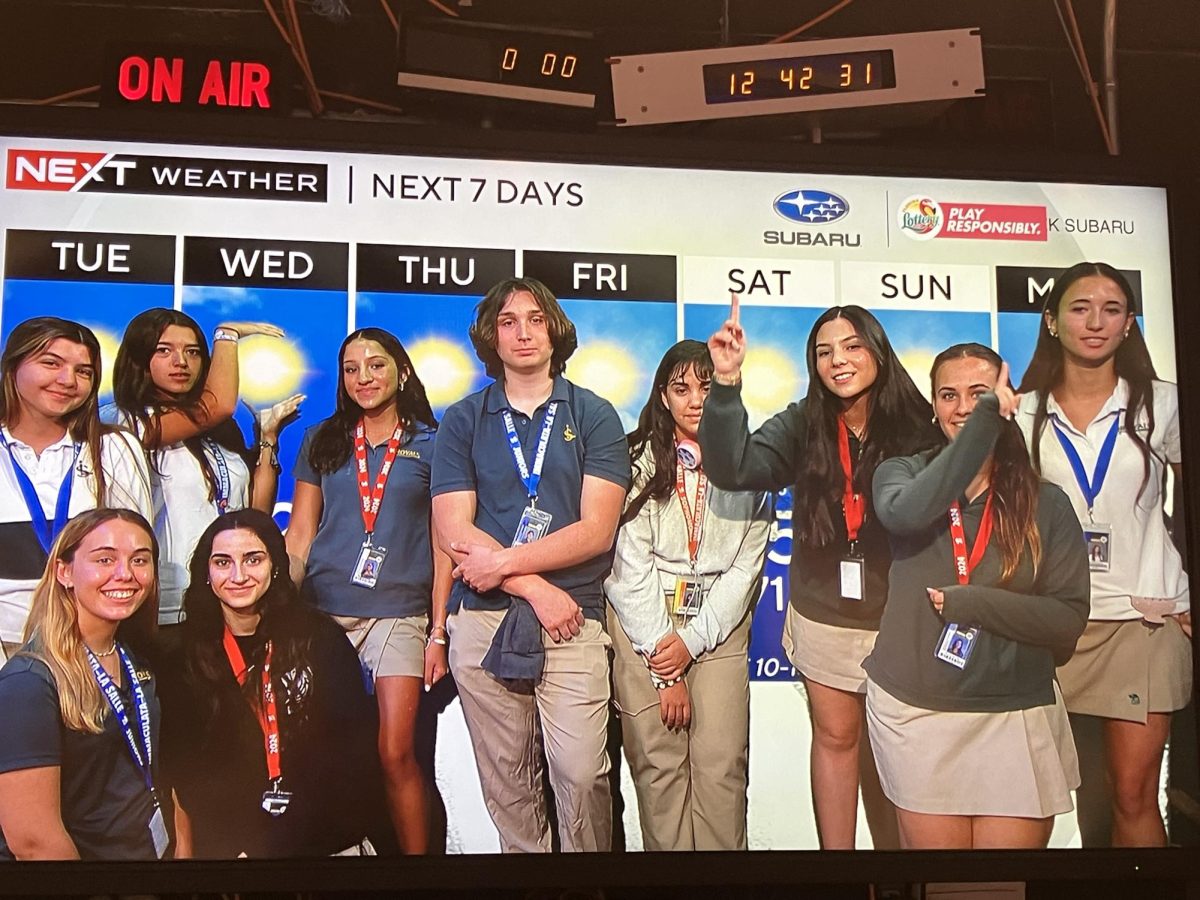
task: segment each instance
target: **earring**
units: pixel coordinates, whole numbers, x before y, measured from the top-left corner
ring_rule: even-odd
[[[931,417],[931,423],[935,425],[939,424],[938,423],[938,419],[936,415],[936,414]]]
[[[1057,330],[1053,329],[1048,326],[1048,331],[1050,335],[1053,339],[1057,339],[1058,335]]]

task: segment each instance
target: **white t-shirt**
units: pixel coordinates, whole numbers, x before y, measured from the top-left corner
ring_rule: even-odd
[[[1086,499],[1053,428],[1056,423],[1077,451],[1089,478],[1094,478],[1097,459],[1115,416],[1119,421],[1119,430],[1107,475],[1092,510],[1090,521],[1110,526],[1112,530],[1109,570],[1091,572],[1091,620],[1133,620],[1142,616],[1131,604],[1131,597],[1175,600],[1175,614],[1190,610],[1188,579],[1180,556],[1169,535],[1164,521],[1162,488],[1166,464],[1181,462],[1177,386],[1156,380],[1153,384],[1154,431],[1149,433],[1149,417],[1144,409],[1139,412],[1135,427],[1152,449],[1149,477],[1143,490],[1143,453],[1124,427],[1130,388],[1122,378],[1113,393],[1084,432],[1073,427],[1052,395],[1047,400],[1048,418],[1040,439],[1041,468],[1043,477],[1064,489],[1085,529],[1090,519]],[[1022,398],[1016,419],[1030,444],[1038,396],[1030,393]]]
[[[159,544],[159,578],[160,584],[159,625],[176,624],[183,620],[183,595],[189,583],[188,568],[192,553],[201,534],[221,512],[215,500],[210,500],[208,485],[199,462],[182,441],[154,451],[151,478],[153,498],[153,525]],[[249,505],[250,472],[243,458],[212,441],[204,441],[204,452],[213,473],[219,472],[216,456],[221,455],[227,469],[230,485],[227,512],[242,509]],[[101,411],[102,419],[129,425],[129,420],[110,404]]]
[[[35,586],[43,572],[46,558],[33,530],[29,511],[13,468],[9,452],[0,447],[0,639],[9,642],[21,642]],[[75,470],[68,512],[70,518],[96,507],[97,486],[91,458],[85,446],[77,457],[75,445],[68,434],[36,455],[30,446],[18,440],[4,426],[3,433],[17,461],[34,486],[48,521],[53,522],[60,487],[73,464]],[[132,434],[120,432],[103,435],[101,446],[101,461],[108,491],[107,506],[134,509],[151,521],[152,511],[149,473],[143,449]]]

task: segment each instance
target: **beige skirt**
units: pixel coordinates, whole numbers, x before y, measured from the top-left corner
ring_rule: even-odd
[[[782,639],[783,647],[790,662],[809,680],[825,686],[861,695],[866,692],[867,675],[861,664],[873,649],[878,632],[871,629],[856,629],[820,623],[802,616],[790,604],[786,611]]]
[[[1173,617],[1160,626],[1149,626],[1140,619],[1120,621],[1089,621],[1070,661],[1057,670],[1067,708],[1073,713],[1145,723],[1148,713],[1169,713],[1187,706],[1193,685],[1191,642]]]
[[[334,620],[344,629],[362,664],[374,680],[382,677],[403,676],[424,678],[424,653],[428,619],[426,613],[414,616],[395,618],[382,618],[333,616]]]
[[[897,807],[914,812],[939,815],[1020,817],[1042,819],[1073,809],[1070,792],[1080,784],[1077,756],[1062,696],[1056,683],[1055,704],[1007,712],[949,712],[926,710],[902,702],[872,682],[868,682],[866,702],[868,729],[884,793]]]

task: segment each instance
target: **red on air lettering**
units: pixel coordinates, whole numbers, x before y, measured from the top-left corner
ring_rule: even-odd
[[[166,100],[171,103],[182,103],[184,59],[176,57],[168,61],[165,57],[155,57],[152,64],[143,57],[134,55],[123,59],[118,69],[118,90],[124,99],[132,101],[142,100],[149,94],[152,102],[158,103]]]
[[[6,170],[6,187],[10,189],[24,189],[62,191],[70,191],[94,168],[108,155],[98,152],[73,152],[9,149]]]
[[[206,69],[198,100],[199,106],[213,102],[218,106],[241,107],[258,106],[265,109],[271,107],[267,91],[270,81],[270,69],[262,63],[248,62],[244,63],[235,61],[230,63],[228,83],[220,60],[211,60]]]

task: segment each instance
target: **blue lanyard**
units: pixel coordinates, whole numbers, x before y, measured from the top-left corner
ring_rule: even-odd
[[[116,649],[131,688],[136,706],[141,742],[137,740],[132,724],[116,685],[89,648],[85,648],[94,677],[113,711],[136,766],[142,774],[148,790],[153,794],[151,725],[148,702],[129,658],[119,643]]]
[[[54,540],[67,523],[72,492],[75,464],[81,451],[81,445],[76,442],[70,467],[59,489],[55,509],[53,525],[47,519],[35,487],[27,474],[19,464],[8,440],[0,432],[0,441],[8,452],[16,478],[29,514],[31,523],[40,544],[48,556]]]
[[[527,491],[530,501],[536,501],[540,480],[550,436],[553,428],[558,401],[549,403],[545,414],[536,450],[532,473],[526,462],[521,444],[510,411],[506,408],[502,414],[510,446],[520,478]]]
[[[227,464],[220,446],[213,439],[205,438],[202,442],[204,446],[214,458],[217,470],[217,483],[215,487],[215,500],[220,513],[227,511],[231,494],[231,480]]]
[[[1120,416],[1118,412],[1101,447],[1093,475],[1089,478],[1080,455],[1069,438],[1060,427],[1055,419],[1051,419],[1055,433],[1073,471],[1076,480],[1085,499],[1090,517],[1096,499],[1104,483],[1114,450],[1119,430]]]

